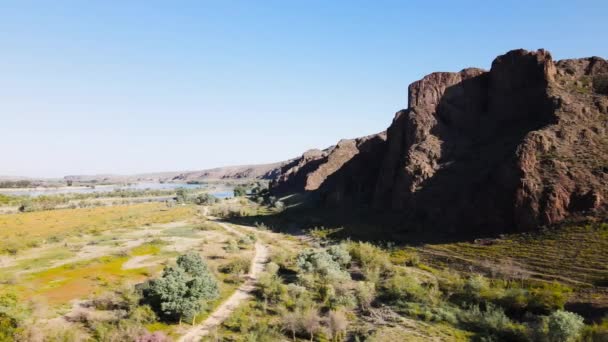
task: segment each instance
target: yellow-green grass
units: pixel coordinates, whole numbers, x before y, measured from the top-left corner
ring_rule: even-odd
[[[129,254],[133,256],[155,255],[161,252],[161,246],[158,244],[147,243],[139,246],[132,249]]]
[[[123,270],[122,265],[129,257],[105,256],[92,260],[69,264],[22,276],[15,285],[0,285],[0,290],[14,290],[24,298],[42,297],[51,305],[67,304],[70,300],[88,297],[112,286],[116,286],[127,281],[140,282],[146,279],[148,270],[137,269]]]
[[[584,226],[573,226],[540,233],[516,234],[507,236],[490,245],[484,245],[466,242],[432,245],[428,245],[419,250],[426,260],[432,264],[461,263],[496,265],[500,265],[509,259],[519,267],[532,272],[532,277],[548,280],[554,280],[584,284],[605,286],[608,281],[608,224],[593,224]]]
[[[97,234],[108,229],[135,227],[139,226],[183,220],[190,218],[196,213],[196,209],[190,206],[184,206],[168,208],[163,203],[145,203],[132,205],[74,209],[66,209],[27,213],[0,215],[0,252],[16,252],[28,247],[33,247],[46,240],[54,241],[70,235],[81,234]]]

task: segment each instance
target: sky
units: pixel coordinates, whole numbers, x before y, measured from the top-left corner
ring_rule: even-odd
[[[301,155],[306,149],[329,147],[342,138],[352,138],[386,130],[396,111],[407,107],[407,85],[433,71],[457,71],[471,66],[488,68],[495,57],[515,48],[548,49],[556,59],[596,56],[608,58],[608,1],[284,1],[8,1],[0,0],[0,175],[43,177],[58,177],[69,174],[117,174],[202,169],[210,167],[275,162]]]

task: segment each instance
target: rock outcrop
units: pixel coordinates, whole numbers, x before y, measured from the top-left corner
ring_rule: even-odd
[[[540,226],[557,223],[575,215],[605,215],[608,210],[608,62],[597,57],[554,62],[547,51],[514,50],[496,58],[489,71],[471,68],[455,73],[433,73],[409,86],[409,107],[397,113],[385,135],[342,141],[334,148],[301,157],[293,168],[287,167],[272,188],[283,192],[289,190],[318,192],[326,205],[369,205],[379,211],[399,212],[407,226],[453,232],[499,232],[534,229]]]
[[[280,174],[271,184],[272,191],[276,194],[282,194],[301,191],[316,191],[321,192],[328,203],[340,204],[363,202],[372,195],[368,184],[375,182],[379,166],[384,152],[386,132],[376,134],[356,139],[343,139],[336,145],[324,150],[310,150],[282,167]]]

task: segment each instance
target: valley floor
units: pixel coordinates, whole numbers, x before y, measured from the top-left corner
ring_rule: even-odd
[[[290,230],[294,235],[277,232],[264,224],[264,218],[274,218],[281,210],[242,197],[204,205],[147,203],[0,215],[0,298],[0,325],[15,329],[0,332],[0,341],[194,341],[457,341],[480,340],[535,341],[552,339],[548,326],[557,314],[571,320],[577,337],[598,342],[608,334],[606,291],[608,229],[602,224],[566,228],[541,235],[515,235],[489,240],[408,247],[337,239],[332,237],[340,228],[300,229],[295,221],[275,230]],[[202,257],[219,284],[219,296],[205,304],[202,311],[182,322],[166,320],[141,298],[142,285],[161,276],[166,266],[174,265],[177,257],[193,251]],[[578,317],[565,309],[585,315],[588,323],[595,321],[597,325],[577,326]]]

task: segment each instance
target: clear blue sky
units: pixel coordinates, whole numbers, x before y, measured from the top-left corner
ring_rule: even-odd
[[[495,56],[515,48],[548,48],[556,59],[596,55],[608,58],[608,1],[253,1],[19,1],[0,1],[0,175],[53,176],[80,173],[122,173],[198,169],[225,165],[272,162],[296,156],[310,148],[324,148],[342,138],[357,137],[386,129],[396,111],[407,106],[407,85],[432,71],[457,71],[468,66],[488,67]]]

